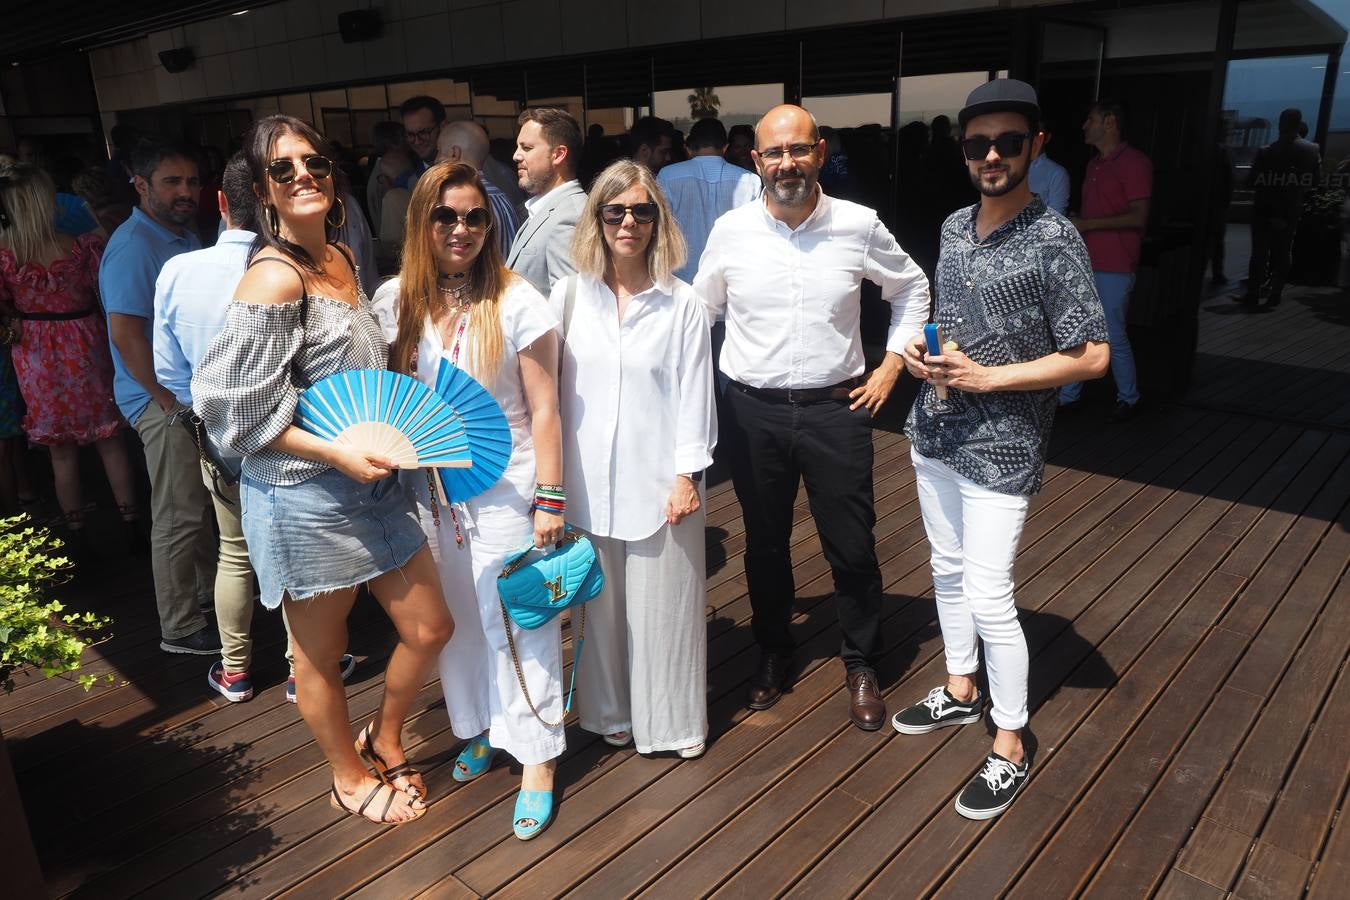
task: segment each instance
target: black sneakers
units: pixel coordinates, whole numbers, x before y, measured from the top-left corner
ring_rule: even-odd
[[[984,820],[993,818],[1005,811],[1026,783],[1029,773],[1029,762],[1015,764],[996,753],[989,753],[982,770],[960,794],[955,804],[955,809],[960,815],[973,820]]]
[[[982,716],[983,699],[978,691],[969,702],[960,702],[942,686],[931,690],[925,699],[896,713],[891,720],[896,731],[903,734],[915,735],[928,733],[942,727],[969,724],[979,721]]]
[[[211,655],[219,654],[221,650],[221,643],[217,632],[208,625],[191,634],[177,639],[162,639],[160,647],[165,652],[178,654]]]

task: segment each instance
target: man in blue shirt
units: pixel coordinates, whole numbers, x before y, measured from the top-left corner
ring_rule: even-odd
[[[99,286],[107,317],[115,373],[114,388],[116,403],[143,441],[151,485],[153,575],[161,629],[161,648],[167,652],[212,655],[220,651],[219,639],[202,614],[200,607],[213,602],[216,551],[210,518],[209,499],[200,474],[198,451],[189,433],[175,418],[182,411],[173,392],[156,380],[151,340],[155,281],[163,265],[173,256],[201,248],[194,229],[200,185],[197,164],[185,148],[145,143],[133,155],[134,181],[140,204],[110,238],[100,266]]]
[[[1048,146],[1052,136],[1047,125],[1042,130],[1044,137],[1041,153],[1032,160],[1029,169],[1027,179],[1031,191],[1039,196],[1046,206],[1062,215],[1068,215],[1067,210],[1070,199],[1070,180],[1066,169],[1046,155],[1045,150]]]

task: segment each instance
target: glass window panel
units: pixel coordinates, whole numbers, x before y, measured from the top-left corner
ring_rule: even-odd
[[[591,108],[586,111],[584,126],[587,130],[591,125],[598,124],[603,128],[606,135],[613,136],[625,133],[631,125],[632,119],[630,110],[626,108]]]
[[[352,109],[381,110],[389,106],[384,85],[366,85],[347,89],[347,106]]]
[[[278,98],[279,109],[281,113],[308,121],[312,118],[312,108],[310,95],[306,93],[283,95]]]
[[[988,72],[962,72],[931,75],[901,77],[900,83],[900,120],[902,124],[917,120],[927,122],[939,115],[946,115],[954,120],[970,92],[988,80]]]
[[[1299,108],[1310,130],[1315,129],[1328,57],[1324,55],[1310,55],[1237,60],[1229,62],[1222,113],[1228,130],[1228,142],[1237,171],[1237,184],[1243,184],[1257,150],[1275,139],[1279,114],[1284,108]]]
[[[892,94],[888,93],[875,93],[822,97],[808,97],[803,99],[803,106],[814,115],[819,125],[839,128],[848,128],[871,124],[878,124],[889,129],[891,121]]]
[[[351,147],[353,143],[351,117],[346,109],[330,109],[323,109],[321,133],[330,141],[336,141],[347,147]]]
[[[712,109],[728,129],[734,125],[744,123],[753,125],[769,109],[783,102],[783,83],[768,83],[751,85],[719,86],[711,88],[692,87],[680,90],[659,91],[655,93],[654,114],[672,122],[675,128],[687,134],[693,122],[693,108]]]

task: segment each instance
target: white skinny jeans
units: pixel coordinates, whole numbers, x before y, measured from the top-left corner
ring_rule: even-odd
[[[1028,498],[991,491],[960,475],[945,464],[911,450],[922,516],[930,545],[935,598],[943,638],[948,674],[969,676],[978,671],[977,637],[984,642],[993,720],[998,728],[1016,731],[1027,724],[1028,649],[1013,600],[1013,565],[1028,506]]]

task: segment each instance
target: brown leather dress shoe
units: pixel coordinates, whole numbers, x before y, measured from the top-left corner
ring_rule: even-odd
[[[748,694],[748,707],[753,710],[766,710],[778,702],[787,684],[792,658],[764,651],[761,656],[758,670],[752,678]]]
[[[850,695],[850,719],[859,728],[866,731],[874,731],[881,728],[886,716],[885,704],[880,694],[876,673],[869,669],[860,669],[846,674],[846,685]]]

